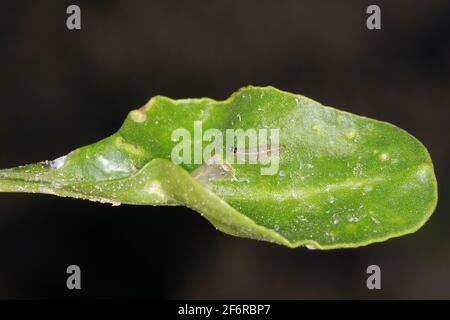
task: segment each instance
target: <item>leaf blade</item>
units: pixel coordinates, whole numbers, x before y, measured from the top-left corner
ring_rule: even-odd
[[[359,116],[325,106],[305,97],[284,92],[271,87],[246,87],[224,101],[215,101],[209,98],[177,100],[156,96],[144,107],[130,113],[121,129],[114,135],[95,144],[78,149],[67,157],[63,166],[55,170],[51,165],[6,171],[0,171],[0,191],[21,191],[12,187],[23,181],[23,192],[40,192],[117,203],[164,205],[186,205],[203,214],[217,228],[229,234],[274,242],[291,247],[309,245],[314,248],[327,249],[356,247],[415,232],[429,219],[437,203],[437,185],[431,160],[427,150],[420,142],[405,131],[390,124]],[[173,145],[170,133],[181,127],[194,134],[194,122],[202,120],[203,130],[215,128],[223,131],[227,129],[280,128],[280,143],[284,146],[280,153],[279,174],[271,176],[261,176],[261,165],[247,164],[226,164],[233,174],[227,177],[220,167],[209,164],[184,164],[177,166],[170,161]],[[198,178],[198,172],[207,174],[205,179]],[[200,141],[204,147],[208,141]]]

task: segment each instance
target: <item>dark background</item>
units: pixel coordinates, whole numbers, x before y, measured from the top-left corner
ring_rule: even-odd
[[[356,249],[319,252],[302,249],[290,249],[267,243],[231,237],[217,231],[199,215],[185,208],[124,206],[118,207],[43,195],[0,194],[0,298],[135,298],[224,299],[379,298],[450,298],[450,206],[448,196],[450,165],[449,138],[450,90],[450,4],[448,0],[418,1],[261,1],[207,1],[0,1],[0,167],[9,167],[58,157],[80,146],[94,142],[116,131],[128,112],[158,94],[179,98],[207,96],[222,100],[243,85],[270,85],[304,95],[344,110],[393,123],[409,131],[428,147],[434,162],[440,190],[440,199],[437,210],[429,222],[415,234]],[[82,268],[82,291],[74,292],[66,289],[66,267],[75,263]],[[69,31],[66,27],[66,9],[69,4],[80,5],[82,13],[82,31]],[[382,272],[382,291],[366,290],[366,267],[371,264],[380,265]],[[378,4],[382,11],[382,30],[370,31],[365,27],[368,4]]]

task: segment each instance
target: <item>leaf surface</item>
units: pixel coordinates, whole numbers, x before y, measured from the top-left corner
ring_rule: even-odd
[[[326,249],[357,247],[414,232],[428,220],[437,203],[437,186],[431,159],[425,147],[407,132],[390,124],[359,116],[322,105],[306,97],[281,91],[272,87],[245,87],[224,101],[216,101],[208,98],[175,100],[160,96],[154,97],[143,107],[130,113],[119,131],[106,139],[78,149],[59,159],[0,171],[0,191],[43,193],[79,198],[116,204],[155,205],[185,205],[199,212],[219,230],[232,235],[274,242],[291,247],[306,246],[311,248]],[[261,168],[267,168],[267,164],[206,162],[176,165],[171,155],[176,145],[171,136],[176,129],[185,128],[194,138],[190,147],[193,156],[195,144],[205,149],[209,143],[202,136],[195,138],[195,122],[201,122],[203,132],[213,128],[225,133],[226,129],[279,129],[279,165],[275,175],[261,175]],[[223,153],[240,153],[224,145]]]

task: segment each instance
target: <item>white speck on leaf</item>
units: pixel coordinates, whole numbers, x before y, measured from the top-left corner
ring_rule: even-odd
[[[376,224],[380,224],[380,221],[374,217],[371,217],[371,220]]]
[[[382,153],[379,155],[379,159],[382,161],[386,161],[389,160],[390,157],[388,153]]]
[[[336,214],[333,214],[332,218],[332,222],[335,226],[336,225],[339,223],[339,220],[336,216]]]
[[[353,169],[353,174],[356,176],[361,176],[363,173],[363,167],[361,163],[357,163]]]
[[[417,171],[417,175],[418,179],[422,182],[426,182],[427,180],[427,173],[425,169],[423,168],[421,168],[421,169]]]
[[[356,137],[356,131],[354,130],[350,130],[346,132],[345,131],[345,135],[347,139],[352,140]]]

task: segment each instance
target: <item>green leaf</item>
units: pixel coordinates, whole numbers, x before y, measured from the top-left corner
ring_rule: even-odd
[[[218,229],[228,234],[273,242],[291,247],[306,246],[319,249],[348,248],[361,246],[414,232],[426,222],[434,210],[437,202],[437,185],[430,156],[423,145],[405,131],[390,124],[355,115],[322,105],[308,98],[281,91],[271,87],[245,87],[224,101],[216,101],[208,98],[175,100],[160,96],[154,97],[142,108],[131,112],[118,132],[103,140],[76,150],[59,159],[0,171],[0,191],[42,193],[79,198],[116,204],[155,205],[185,205],[199,212]],[[201,121],[201,130],[216,129],[224,133],[228,129],[279,129],[279,143],[267,149],[251,150],[222,145],[223,155],[244,156],[254,153],[258,156],[265,152],[280,155],[276,174],[262,174],[262,169],[268,167],[267,163],[237,163],[212,161],[175,164],[172,160],[172,152],[179,141],[173,141],[172,136],[176,129],[184,128],[194,139],[188,146],[193,158],[196,147],[205,148],[211,143],[196,135],[196,125]]]

